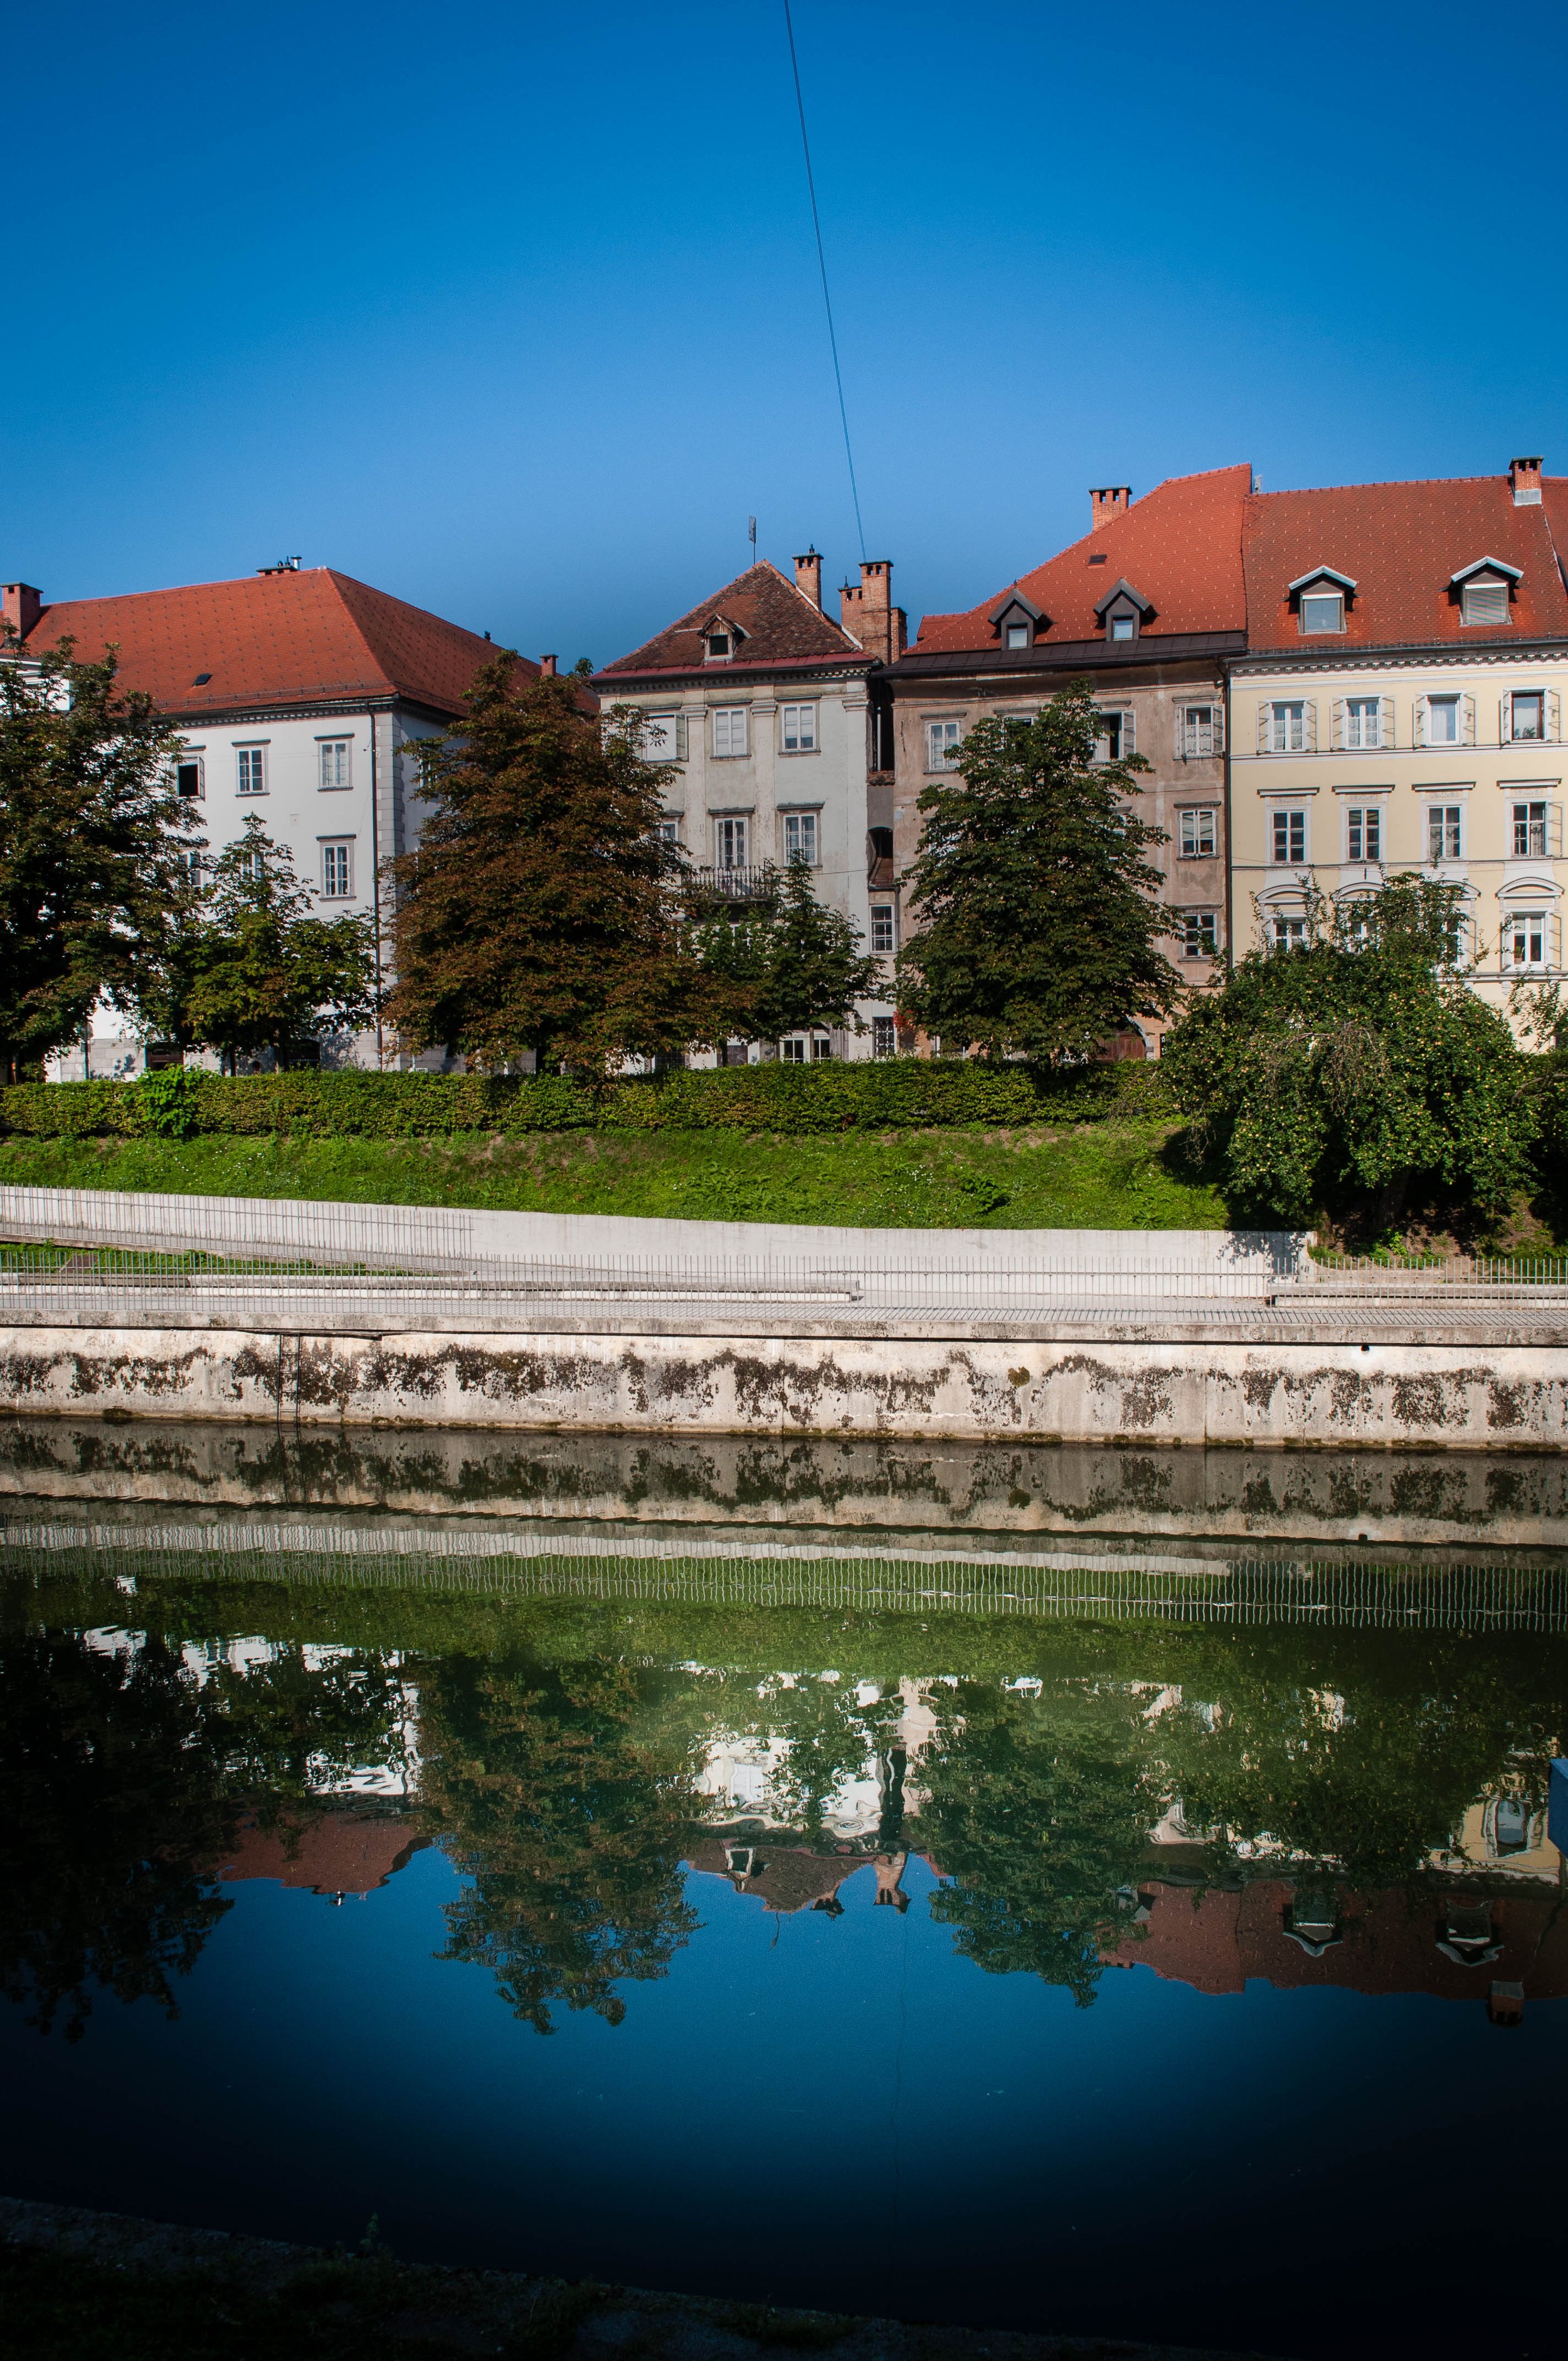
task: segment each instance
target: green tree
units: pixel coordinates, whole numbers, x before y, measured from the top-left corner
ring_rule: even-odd
[[[825,907],[816,896],[809,865],[798,856],[780,874],[771,900],[730,913],[713,909],[706,896],[695,896],[694,948],[714,986],[714,1014],[723,1011],[727,1030],[739,1038],[772,1042],[797,1029],[850,1026],[859,1033],[867,1029],[856,1011],[857,1000],[882,995],[885,988],[879,961],[861,951],[861,936],[847,917]]]
[[[249,815],[241,839],[225,849],[214,865],[210,891],[195,938],[182,939],[179,972],[166,971],[178,984],[182,1037],[218,1048],[230,1071],[238,1055],[270,1048],[280,1066],[301,1044],[370,1022],[378,1002],[374,918],[367,911],[328,920],[310,915],[313,895],[300,883],[287,856],[267,837],[256,815]]]
[[[541,678],[523,685],[513,656],[504,653],[477,676],[463,718],[444,739],[422,742],[423,792],[433,808],[417,850],[390,863],[398,897],[393,936],[398,979],[388,1005],[405,1048],[453,1047],[480,1068],[503,1068],[532,1049],[542,1071],[560,1067],[598,1074],[624,1055],[664,1053],[713,1035],[703,972],[687,941],[678,891],[684,857],[659,834],[667,767],[643,758],[638,719],[618,709],[602,725],[575,679]]]
[[[1417,1187],[1460,1193],[1484,1213],[1501,1211],[1530,1183],[1537,1118],[1525,1065],[1505,1019],[1467,987],[1453,959],[1461,889],[1411,875],[1391,879],[1376,898],[1330,911],[1320,897],[1310,897],[1302,948],[1253,950],[1234,968],[1222,992],[1197,1003],[1163,1045],[1164,1073],[1203,1146],[1216,1156],[1236,1207],[1301,1222],[1323,1206],[1362,1211],[1379,1234],[1396,1219]]]
[[[1135,1016],[1163,1016],[1180,1004],[1182,982],[1157,946],[1173,924],[1156,898],[1162,878],[1144,855],[1167,839],[1133,810],[1144,758],[1095,761],[1100,725],[1091,684],[1073,681],[1031,723],[1002,719],[980,722],[958,751],[958,778],[928,787],[920,798],[925,831],[905,883],[916,929],[907,937],[899,964],[899,996],[910,1019],[948,1042],[992,1055],[1014,1051],[1042,1059],[1084,1055]]]
[[[142,692],[119,693],[114,651],[95,664],[76,664],[66,649],[32,661],[0,660],[0,1079],[14,1081],[87,1028],[101,994],[133,1004],[148,943],[161,928],[163,909],[180,890],[180,869],[198,838],[173,788],[172,763],[178,738]]]

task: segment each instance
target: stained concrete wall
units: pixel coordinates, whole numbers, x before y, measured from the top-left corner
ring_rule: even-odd
[[[333,1337],[218,1330],[27,1327],[0,1330],[0,1407],[33,1413],[95,1411],[140,1416],[535,1429],[577,1428],[687,1435],[757,1433],[1202,1443],[1561,1449],[1568,1433],[1568,1348],[1521,1345],[1006,1342],[886,1339],[410,1334]]]

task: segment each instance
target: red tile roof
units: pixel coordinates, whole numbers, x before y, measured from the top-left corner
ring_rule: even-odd
[[[218,1864],[216,1873],[224,1883],[264,1879],[318,1893],[365,1894],[383,1885],[431,1840],[397,1817],[348,1811],[332,1811],[302,1826],[285,1822],[265,1832],[249,1817],[242,1821],[230,1853]]]
[[[1476,641],[1520,633],[1568,636],[1568,603],[1553,543],[1552,514],[1568,528],[1568,485],[1552,478],[1541,504],[1515,507],[1508,477],[1496,477],[1385,483],[1257,495],[1247,501],[1245,547],[1249,644],[1252,649],[1346,647]],[[1463,623],[1450,577],[1486,556],[1521,569],[1508,624],[1494,633]],[[1347,607],[1343,637],[1302,642],[1288,586],[1320,566],[1351,577],[1358,586]],[[1568,533],[1556,544],[1568,548]]]
[[[695,672],[717,675],[730,668],[748,670],[778,663],[798,665],[814,662],[872,661],[851,636],[820,610],[771,563],[762,562],[715,593],[633,653],[608,665],[594,677],[601,683],[655,673]],[[703,632],[719,616],[746,634],[731,665],[707,663]]]
[[[396,696],[444,714],[456,715],[477,671],[500,651],[482,637],[327,567],[108,598],[57,602],[46,606],[25,643],[34,653],[71,637],[78,659],[96,659],[110,643],[118,643],[122,683],[148,692],[160,711],[178,717],[236,709],[341,705]],[[540,667],[520,658],[523,671],[534,677]]]
[[[927,615],[922,620],[915,652],[996,648],[1000,636],[991,619],[1013,589],[1019,590],[1048,617],[1048,629],[1036,629],[1036,644],[1092,641],[1104,635],[1094,603],[1122,577],[1151,602],[1156,612],[1141,626],[1141,638],[1244,629],[1245,619],[1242,555],[1243,513],[1250,489],[1251,468],[1243,465],[1165,481],[1115,519],[965,613]]]

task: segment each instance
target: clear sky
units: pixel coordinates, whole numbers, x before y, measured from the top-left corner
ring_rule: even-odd
[[[836,583],[858,557],[779,0],[600,0],[594,7],[266,0],[247,8],[82,0],[9,20],[0,100],[8,191],[0,573],[67,598],[227,577],[291,553],[343,569],[525,650],[608,662],[742,569],[751,511],[762,554],[784,565],[814,538]],[[1265,488],[1497,470],[1525,451],[1568,473],[1562,119],[1568,9],[1528,0],[1494,18],[1454,4],[985,8],[937,0],[794,0],[869,555],[894,559],[895,597],[916,614],[971,604],[1088,528],[1087,489],[1251,460]]]

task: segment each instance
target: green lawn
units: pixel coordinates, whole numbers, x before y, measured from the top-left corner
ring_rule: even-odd
[[[894,1227],[1223,1228],[1226,1215],[1219,1192],[1168,1168],[1161,1154],[1172,1126],[1146,1121],[1102,1122],[1056,1132],[935,1131],[793,1137],[724,1133],[559,1134],[509,1140],[475,1137],[431,1141],[201,1137],[186,1141],[0,1139],[0,1180],[7,1183],[631,1215]]]

